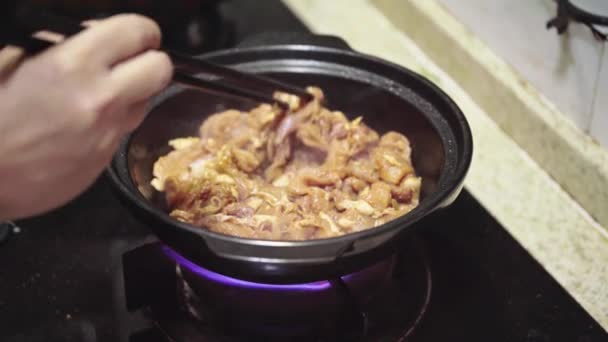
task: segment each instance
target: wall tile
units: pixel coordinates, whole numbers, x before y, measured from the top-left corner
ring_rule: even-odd
[[[595,102],[590,128],[591,135],[601,143],[604,147],[608,148],[608,46],[605,45],[603,54],[601,71],[599,75],[599,79],[597,84]]]
[[[549,31],[545,29],[546,22],[556,15],[556,6],[553,0],[438,0],[453,14],[466,25],[498,55],[511,65],[577,125],[581,129],[588,131],[591,123],[594,104],[594,93],[601,61],[602,43],[596,41],[587,28],[581,25],[571,24],[569,34],[559,37],[554,30]],[[605,4],[607,0],[577,0],[589,2],[599,1]],[[580,6],[589,6],[588,2]]]

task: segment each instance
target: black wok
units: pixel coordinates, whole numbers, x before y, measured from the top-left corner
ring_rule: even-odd
[[[454,102],[436,86],[421,76],[407,69],[374,57],[354,52],[346,48],[344,43],[334,38],[323,39],[322,43],[334,47],[320,46],[315,44],[250,46],[215,52],[201,56],[209,61],[229,65],[249,72],[260,73],[301,86],[315,85],[323,88],[332,108],[341,110],[352,118],[362,114],[366,123],[379,132],[394,130],[407,134],[413,149],[413,162],[418,174],[423,178],[422,198],[419,206],[405,216],[375,228],[334,238],[299,242],[244,239],[215,233],[174,220],[166,213],[162,197],[149,186],[153,162],[168,150],[167,141],[176,137],[196,135],[200,124],[208,115],[226,108],[251,109],[255,104],[206,94],[173,85],[154,99],[149,115],[138,129],[124,140],[108,171],[121,196],[158,237],[173,249],[197,264],[223,274],[246,280],[270,283],[296,283],[331,278],[364,268],[395,252],[400,246],[399,241],[416,227],[415,223],[432,212],[452,203],[461,190],[472,157],[472,138],[466,119]]]

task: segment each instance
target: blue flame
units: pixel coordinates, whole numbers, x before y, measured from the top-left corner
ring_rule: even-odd
[[[302,291],[324,291],[332,287],[329,281],[321,281],[299,284],[269,284],[246,281],[226,276],[206,269],[194,263],[170,248],[166,246],[163,246],[164,253],[177,262],[181,266],[186,268],[192,272],[205,279],[232,287],[273,291],[291,291],[295,292]]]

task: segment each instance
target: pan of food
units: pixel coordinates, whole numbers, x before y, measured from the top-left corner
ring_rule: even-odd
[[[416,229],[417,222],[453,201],[461,190],[472,157],[472,138],[465,116],[451,99],[435,85],[416,73],[378,58],[353,51],[337,38],[311,37],[298,44],[252,42],[236,48],[205,54],[201,59],[304,87],[313,95],[313,100],[305,103],[291,94],[276,92],[274,96],[289,104],[291,109],[206,94],[174,84],[155,98],[148,115],[140,127],[124,140],[107,171],[121,197],[158,237],[175,252],[194,263],[222,274],[250,281],[282,284],[315,281],[344,275],[377,263],[399,249],[400,240]]]

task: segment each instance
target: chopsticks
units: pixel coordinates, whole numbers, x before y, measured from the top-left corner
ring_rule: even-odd
[[[169,55],[175,67],[173,81],[182,85],[217,95],[221,95],[267,103],[275,103],[283,109],[289,109],[289,104],[273,97],[274,91],[280,91],[296,95],[306,102],[312,100],[313,96],[304,89],[269,78],[240,71],[236,69],[193,58],[165,48],[160,49]],[[35,32],[44,30],[62,34],[67,37],[75,34],[87,28],[79,23],[67,18],[43,11],[37,11],[27,7],[22,7],[16,14],[16,28],[10,32],[5,32],[3,39],[5,44],[20,46],[30,55],[39,53],[51,47],[54,43],[31,36]]]
[[[256,75],[239,71],[235,69],[216,64],[200,59],[196,59],[165,49],[161,49],[169,54],[175,66],[179,68],[183,68],[185,72],[198,72],[202,71],[218,75],[231,80],[245,84],[249,84],[254,87],[259,86],[269,87],[275,90],[280,90],[298,96],[303,99],[310,100],[314,97],[305,90],[301,88],[269,78],[260,75]]]

